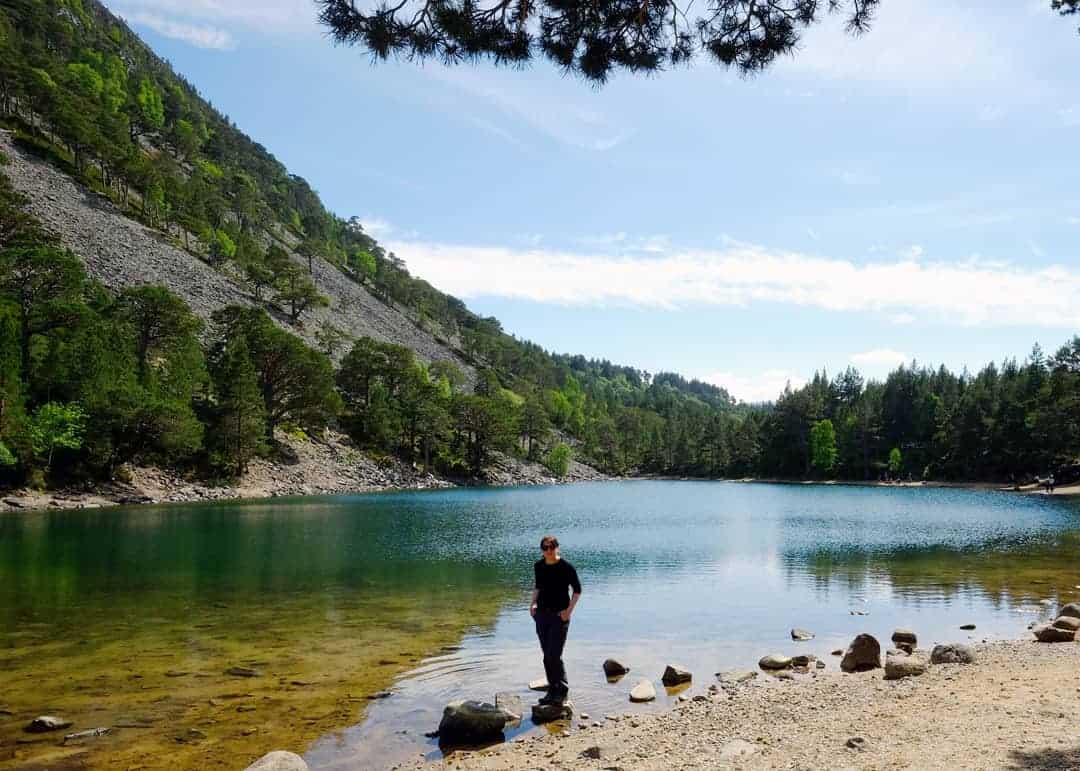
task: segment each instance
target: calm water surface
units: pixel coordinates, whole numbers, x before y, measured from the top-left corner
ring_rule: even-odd
[[[1079,597],[1080,505],[1075,501],[966,490],[755,485],[709,482],[634,481],[557,487],[451,491],[22,515],[0,517],[0,673],[9,684],[0,705],[0,766],[66,759],[93,766],[120,761],[155,765],[165,751],[191,765],[237,769],[265,750],[286,747],[302,752],[314,769],[387,768],[420,752],[437,758],[438,748],[422,734],[436,727],[443,704],[454,698],[491,698],[503,689],[534,699],[524,684],[544,674],[527,606],[540,535],[554,531],[583,580],[584,596],[572,623],[566,658],[575,705],[591,715],[665,709],[674,695],[663,691],[654,705],[629,705],[626,692],[641,677],[657,682],[665,663],[685,664],[695,673],[691,692],[704,691],[720,669],[752,666],[767,651],[813,653],[837,666],[829,652],[863,630],[886,640],[896,625],[915,628],[923,646],[938,641],[1022,636],[1028,623],[1050,612],[1045,602]],[[116,736],[82,749],[15,744],[24,717],[62,708],[82,728],[122,723]],[[633,671],[619,683],[607,683],[599,666],[608,655],[624,659]],[[223,673],[235,665],[252,666],[260,676],[241,680]],[[814,631],[817,639],[801,644],[789,640],[793,625]],[[957,629],[963,622],[979,625],[973,634]],[[367,699],[387,688],[389,698]]]

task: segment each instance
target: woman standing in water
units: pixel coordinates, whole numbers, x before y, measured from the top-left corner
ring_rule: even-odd
[[[555,536],[545,535],[541,540],[542,558],[534,564],[534,588],[530,605],[530,613],[534,619],[537,633],[543,654],[543,661],[549,689],[547,695],[539,700],[541,704],[561,704],[566,700],[569,688],[562,656],[572,613],[580,597],[582,589],[575,568],[559,555],[559,542]]]

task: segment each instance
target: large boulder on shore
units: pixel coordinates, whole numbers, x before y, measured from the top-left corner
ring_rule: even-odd
[[[603,669],[606,677],[610,678],[622,676],[629,672],[630,668],[618,660],[612,658],[608,658],[603,663]]]
[[[463,744],[484,742],[501,738],[505,724],[513,719],[508,713],[491,703],[472,700],[450,702],[445,708],[438,730],[440,744]]]
[[[1080,603],[1069,603],[1061,608],[1058,616],[1065,616],[1077,618],[1080,618]]]
[[[885,667],[885,679],[892,680],[925,674],[929,667],[929,661],[923,653],[908,653],[901,651],[889,651],[886,656]]]
[[[792,658],[781,654],[772,653],[762,657],[759,661],[759,667],[766,670],[776,670],[787,669],[793,666],[793,662]]]
[[[263,756],[247,767],[244,771],[309,771],[309,767],[301,757],[291,752],[283,751],[273,751]]]
[[[1060,616],[1053,622],[1052,626],[1060,629],[1076,631],[1076,630],[1080,630],[1080,618],[1068,616]]]
[[[935,645],[931,653],[931,663],[936,665],[956,663],[965,664],[973,664],[976,660],[976,656],[973,649],[969,646],[957,643]]]
[[[1051,643],[1058,642],[1071,642],[1075,640],[1076,630],[1062,629],[1048,624],[1044,624],[1035,627],[1032,631],[1039,642]]]
[[[841,670],[848,673],[869,671],[881,667],[881,650],[880,643],[871,635],[863,633],[856,636],[845,652],[840,664]]]
[[[684,667],[671,665],[668,665],[665,669],[661,679],[662,683],[668,687],[690,682],[692,679],[692,673]]]

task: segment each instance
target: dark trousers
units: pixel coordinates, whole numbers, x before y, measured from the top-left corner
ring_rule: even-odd
[[[536,631],[543,654],[543,662],[549,687],[549,694],[565,696],[568,692],[568,685],[565,668],[562,659],[562,655],[568,632],[569,622],[565,622],[559,617],[558,612],[538,610],[535,616]]]

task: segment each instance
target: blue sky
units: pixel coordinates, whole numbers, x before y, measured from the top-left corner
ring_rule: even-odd
[[[597,356],[655,371],[670,370],[719,383],[747,401],[773,398],[788,379],[796,385],[824,366],[831,374],[851,364],[876,377],[905,360],[974,369],[1007,356],[1024,357],[1036,341],[1051,351],[1080,331],[1080,166],[1074,154],[1080,130],[1080,40],[1075,19],[1058,18],[1044,1],[885,0],[872,32],[852,40],[831,20],[808,33],[799,55],[750,80],[705,62],[649,78],[617,75],[600,91],[540,64],[523,71],[401,63],[372,65],[365,53],[332,46],[316,23],[310,0],[114,0],[108,4],[239,126],[312,184],[332,211],[359,218],[416,273],[503,323],[505,330],[554,350]]]

